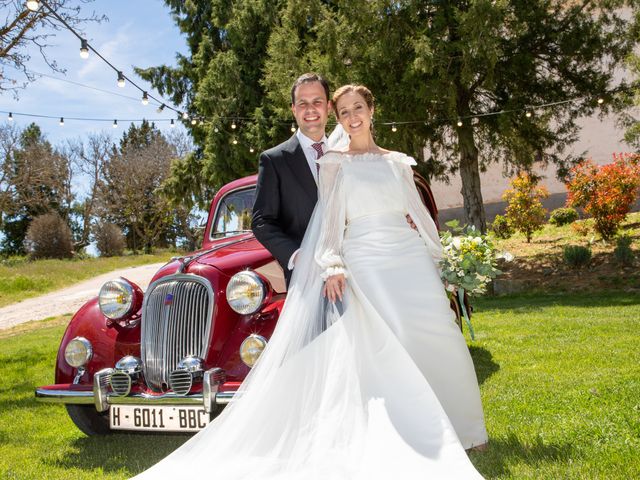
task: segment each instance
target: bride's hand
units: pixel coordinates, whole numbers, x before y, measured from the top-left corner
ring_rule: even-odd
[[[342,301],[344,292],[346,287],[346,279],[344,274],[339,274],[328,277],[325,282],[323,290],[323,296],[328,297],[331,302],[334,303],[338,297]]]

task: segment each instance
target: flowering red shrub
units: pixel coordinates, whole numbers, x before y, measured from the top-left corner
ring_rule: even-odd
[[[604,240],[609,240],[614,237],[620,225],[625,219],[637,197],[640,186],[640,156],[633,154],[614,155],[613,163],[601,166],[596,165],[590,160],[585,161],[573,168],[570,174],[571,179],[567,184],[568,193],[567,206],[582,207],[584,211],[594,218],[594,227]]]

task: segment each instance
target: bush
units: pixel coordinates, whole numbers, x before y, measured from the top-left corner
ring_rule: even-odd
[[[592,257],[592,253],[589,247],[573,245],[569,245],[564,247],[563,252],[563,257],[566,264],[567,264],[572,268],[580,268],[587,265],[590,261]]]
[[[552,211],[550,215],[549,223],[550,223],[556,226],[561,226],[573,223],[579,218],[578,212],[572,208],[559,208]]]
[[[64,220],[56,213],[52,212],[34,218],[29,227],[25,239],[25,248],[31,259],[50,258],[69,258],[73,256],[73,246],[71,230]]]
[[[631,247],[632,242],[632,238],[627,235],[622,235],[617,238],[616,242],[616,246],[614,250],[614,255],[618,263],[624,266],[631,266],[633,263],[635,255]]]
[[[594,227],[604,240],[609,240],[613,238],[635,201],[640,185],[640,169],[637,157],[622,156],[614,156],[614,162],[603,166],[599,166],[590,161],[586,161],[573,168],[571,172],[571,179],[567,186],[569,192],[567,204],[574,207],[583,207],[585,211],[594,218]]]
[[[94,228],[94,236],[96,243],[96,247],[101,256],[104,257],[119,256],[123,254],[126,244],[125,238],[121,230],[117,225],[109,223],[99,223]]]
[[[543,208],[541,200],[549,195],[546,187],[537,187],[538,179],[526,173],[523,173],[512,179],[510,183],[512,188],[505,191],[503,195],[503,199],[508,202],[506,213],[506,217],[509,223],[514,229],[523,233],[526,237],[528,243],[530,243],[533,232],[541,229],[544,224],[547,210]]]
[[[577,234],[581,236],[587,236],[590,232],[590,228],[588,223],[584,222],[575,222],[571,224],[571,229]]]
[[[491,225],[491,229],[494,233],[497,238],[504,239],[508,239],[514,234],[514,230],[509,223],[506,217],[501,215],[496,215]]]

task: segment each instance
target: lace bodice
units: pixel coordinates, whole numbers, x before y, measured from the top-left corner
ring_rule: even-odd
[[[362,216],[388,212],[398,212],[404,214],[410,214],[436,263],[442,258],[442,249],[435,225],[428,212],[422,203],[414,182],[411,166],[416,164],[414,159],[400,152],[391,152],[384,154],[345,154],[337,152],[328,152],[318,161],[320,165],[319,186],[319,200],[323,213],[323,226],[316,253],[316,260],[323,269],[323,278],[340,273],[347,275],[341,251],[345,228],[349,221]]]

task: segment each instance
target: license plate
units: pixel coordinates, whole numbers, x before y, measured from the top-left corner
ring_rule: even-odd
[[[205,412],[204,407],[192,406],[147,406],[125,405],[110,405],[110,428],[114,430],[133,430],[179,432],[194,432],[205,428],[209,421],[209,414]]]

